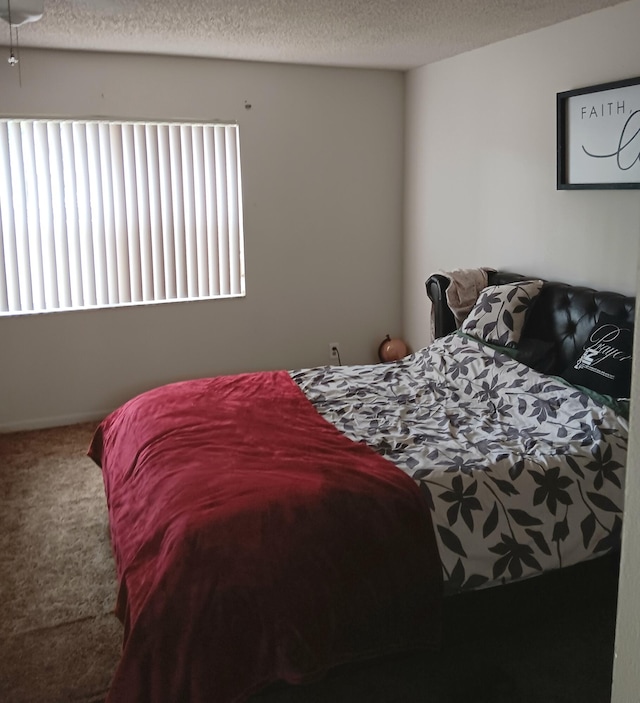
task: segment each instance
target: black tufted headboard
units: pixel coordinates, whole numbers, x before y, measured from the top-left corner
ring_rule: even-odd
[[[591,288],[546,281],[523,330],[523,337],[540,339],[553,342],[556,350],[556,366],[551,373],[561,372],[580,353],[589,333],[599,314],[605,312],[629,321],[634,319],[635,298],[612,292],[600,291]],[[445,276],[435,273],[426,281],[427,293],[434,307],[435,336],[439,337],[453,332],[456,328],[454,317],[447,304],[445,292],[450,280]],[[488,285],[493,285],[534,278],[510,272],[497,271],[489,274]]]

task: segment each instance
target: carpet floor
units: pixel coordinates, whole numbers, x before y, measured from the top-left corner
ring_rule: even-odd
[[[116,579],[108,532],[107,513],[100,470],[85,456],[95,425],[90,424],[0,435],[0,598],[3,608],[0,624],[0,700],[4,703],[102,703],[119,656],[123,628],[113,614],[116,591]],[[275,685],[253,697],[251,703],[608,703],[610,699],[617,589],[617,556],[613,555],[553,576],[445,600],[444,644],[439,652],[419,652],[337,669],[318,682],[303,687]]]
[[[0,597],[3,607],[0,629],[0,700],[6,703],[56,703],[60,701],[93,702],[104,698],[119,656],[122,628],[112,613],[116,586],[115,572],[109,539],[105,499],[100,470],[85,456],[95,425],[83,424],[70,427],[0,435]]]

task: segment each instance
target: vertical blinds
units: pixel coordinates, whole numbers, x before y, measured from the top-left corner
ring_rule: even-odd
[[[237,125],[143,123],[100,121],[0,120],[0,314],[8,314],[245,295],[239,132]]]

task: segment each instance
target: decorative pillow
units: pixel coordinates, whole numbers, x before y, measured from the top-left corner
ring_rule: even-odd
[[[511,347],[516,346],[520,338],[527,314],[538,295],[543,285],[543,280],[530,280],[486,287],[481,292],[473,308],[463,322],[460,329],[464,332],[481,340]]]
[[[629,398],[631,385],[633,334],[634,330],[633,323],[616,318],[603,312],[590,333],[579,358],[561,374],[563,378],[573,384],[578,385],[615,398]]]

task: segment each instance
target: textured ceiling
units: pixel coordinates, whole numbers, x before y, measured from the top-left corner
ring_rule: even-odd
[[[406,69],[426,64],[603,8],[619,4],[621,0],[178,0],[45,0],[42,20],[19,28],[19,44],[23,47],[146,53],[337,66]],[[0,44],[9,45],[9,26],[0,22]],[[7,6],[7,0],[0,0],[0,6]]]

